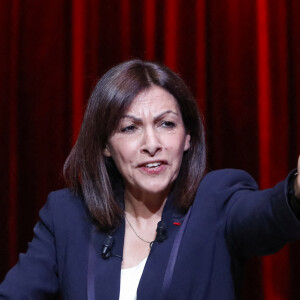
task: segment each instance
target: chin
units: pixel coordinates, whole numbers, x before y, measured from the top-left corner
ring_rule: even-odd
[[[170,189],[170,185],[168,184],[162,185],[161,183],[159,184],[153,184],[149,183],[149,184],[145,186],[146,185],[140,186],[141,191],[143,191],[150,194],[168,194],[168,193]]]

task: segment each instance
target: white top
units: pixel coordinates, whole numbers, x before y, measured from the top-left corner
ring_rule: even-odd
[[[137,265],[133,267],[124,269],[121,269],[121,274],[120,293],[119,300],[136,300],[137,298],[137,290],[141,276],[143,272],[147,259],[147,257],[143,260]]]

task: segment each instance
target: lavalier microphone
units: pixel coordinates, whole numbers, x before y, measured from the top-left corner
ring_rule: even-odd
[[[167,227],[165,223],[162,220],[158,222],[156,232],[157,232],[156,236],[155,241],[160,243],[167,239]]]
[[[111,235],[107,235],[102,245],[102,249],[101,254],[102,258],[107,259],[111,256],[111,252],[114,241],[114,239]]]

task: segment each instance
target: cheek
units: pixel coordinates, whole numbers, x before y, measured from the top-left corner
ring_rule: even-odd
[[[170,145],[174,151],[178,153],[178,154],[182,154],[185,150],[187,143],[185,135],[180,137],[174,138],[170,141]]]
[[[182,158],[184,151],[184,146],[185,145],[176,143],[176,144],[169,145],[167,149],[167,153],[168,151],[172,157],[173,160],[177,162],[182,160]]]
[[[136,152],[134,152],[132,148],[125,144],[123,145],[125,146],[118,149],[114,149],[114,150],[112,153],[112,157],[115,163],[119,170],[119,171],[124,170],[126,170],[134,161],[136,157]]]

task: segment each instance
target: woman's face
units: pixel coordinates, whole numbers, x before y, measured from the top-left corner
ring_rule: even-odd
[[[178,175],[181,164],[183,154],[190,146],[190,135],[186,133],[183,122],[180,110],[174,97],[168,92],[159,86],[154,86],[149,89],[139,94],[133,101],[130,107],[122,117],[116,131],[111,136],[104,151],[104,156],[111,156],[124,180],[126,191],[139,195],[139,193],[155,194],[160,193],[168,193],[172,184]]]

